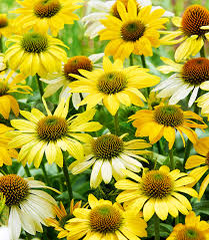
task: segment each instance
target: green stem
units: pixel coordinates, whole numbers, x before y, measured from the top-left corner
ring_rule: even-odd
[[[114,121],[115,131],[115,135],[119,136],[119,131],[120,133],[119,127],[119,123],[118,114],[118,110],[114,117]]]
[[[60,176],[59,181],[59,189],[62,193],[64,189],[63,188],[63,180]],[[56,165],[58,174],[62,171],[61,170],[58,165]]]
[[[27,177],[31,177],[31,174],[29,169],[27,165],[27,163],[24,168],[25,172],[27,176]]]
[[[38,88],[41,96],[41,99],[44,93],[42,82],[40,81],[40,77],[37,73],[36,76]]]
[[[154,220],[154,224],[155,236],[155,240],[160,240],[160,221],[157,215],[155,213]]]
[[[170,162],[171,170],[174,170],[175,168],[175,164],[173,154],[173,147],[170,151],[169,149],[169,154]]]
[[[175,219],[175,224],[176,226],[179,222],[179,217],[178,215]]]
[[[45,166],[42,160],[40,167],[41,166],[42,171],[43,171],[46,184],[49,186],[49,181],[48,176],[46,171]]]
[[[64,158],[63,161],[63,171],[65,178],[68,192],[69,196],[69,201],[70,203],[73,198],[73,195],[72,188],[69,175],[68,169]]]
[[[205,58],[205,51],[204,44],[200,51],[200,56]]]
[[[146,63],[145,56],[143,55],[141,55],[141,60],[143,68],[147,68]]]
[[[129,58],[130,62],[130,66],[131,66],[135,65],[133,63],[133,54],[131,54]]]
[[[163,149],[162,142],[159,140],[157,143],[158,153],[162,155],[164,155],[164,150]]]
[[[186,161],[188,158],[189,157],[192,146],[192,142],[188,139],[186,145],[186,147],[184,157],[184,167],[186,162]]]

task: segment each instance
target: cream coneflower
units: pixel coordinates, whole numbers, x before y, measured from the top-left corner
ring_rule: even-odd
[[[70,203],[70,211],[68,214],[62,202],[60,202],[60,206],[59,208],[56,204],[54,207],[55,212],[56,214],[56,218],[47,218],[46,220],[49,226],[54,227],[55,230],[59,232],[58,236],[56,237],[59,239],[66,237],[67,237],[68,233],[70,232],[63,228],[64,227],[68,220],[69,220],[74,217],[73,214],[74,210],[77,208],[81,208],[82,202],[82,201],[77,202],[74,206],[74,200],[72,199]]]
[[[200,216],[196,216],[195,213],[196,212],[191,211],[185,218],[185,225],[181,223],[177,224],[170,235],[166,240],[205,240],[209,239],[209,224],[205,221],[201,220],[200,222]]]
[[[130,117],[129,119],[134,121],[133,126],[137,128],[135,135],[139,137],[144,137],[148,136],[151,144],[153,144],[160,140],[163,137],[168,141],[170,150],[172,148],[175,141],[176,129],[180,134],[185,147],[185,141],[183,135],[183,133],[188,137],[193,144],[197,142],[197,135],[192,128],[197,128],[204,129],[208,127],[203,121],[203,119],[198,115],[191,111],[183,111],[180,106],[174,105],[166,105],[162,104],[155,107],[154,110],[140,110]],[[199,124],[193,121],[193,120],[201,122]]]
[[[14,149],[10,149],[8,148],[8,144],[11,140],[12,139],[6,136],[7,132],[13,130],[12,128],[5,126],[7,125],[1,124],[0,125],[0,158],[0,167],[4,166],[3,165],[3,164],[8,165],[12,165],[12,158],[16,158],[17,160],[18,155],[17,151]]]
[[[5,54],[9,65],[11,69],[15,70],[19,69],[23,74],[32,76],[36,74],[36,73],[40,76],[44,76],[48,73],[51,73],[61,71],[61,66],[62,66],[61,62],[67,62],[67,53],[59,46],[67,47],[63,42],[56,38],[52,38],[52,37],[48,35],[35,32],[29,32],[22,35],[16,35],[10,38],[7,42],[7,47],[9,44],[9,47]]]
[[[87,3],[90,8],[90,13],[84,17],[82,18],[82,22],[85,24],[86,28],[85,35],[90,37],[91,39],[97,36],[99,31],[105,28],[103,24],[101,24],[100,20],[105,19],[106,19],[107,15],[114,16],[120,19],[120,16],[117,9],[117,1],[119,1],[123,3],[127,9],[128,0],[122,0],[104,1],[106,2],[99,0],[91,0]],[[138,12],[139,12],[141,8],[146,7],[144,6],[152,5],[152,1],[150,0],[136,0]],[[164,11],[166,12],[162,15],[169,17],[174,16],[174,14],[168,11]],[[161,8],[163,8],[159,6],[152,6],[152,10],[155,10]],[[97,10],[93,12],[92,9],[93,9]]]
[[[16,20],[17,25],[21,25],[28,30],[32,28],[38,32],[46,33],[50,28],[52,35],[57,36],[59,30],[63,29],[65,24],[73,24],[74,20],[78,20],[80,18],[72,12],[83,6],[81,5],[77,5],[78,3],[82,3],[82,0],[26,0],[21,1],[16,1],[23,7],[17,9],[12,12],[15,13],[21,14]]]
[[[197,97],[200,86],[204,86],[205,82],[209,83],[209,60],[201,57],[188,60],[183,64],[178,64],[167,58],[161,57],[161,60],[168,65],[158,67],[158,70],[166,74],[172,72],[176,72],[165,80],[160,83],[153,91],[160,91],[157,96],[157,97],[161,98],[170,97],[169,104],[176,104],[181,100],[185,98],[191,93],[190,100],[189,98],[188,106],[191,107],[195,101]]]
[[[12,110],[16,117],[19,115],[19,106],[17,101],[12,95],[12,93],[14,93],[31,94],[32,90],[29,86],[22,84],[21,84],[26,77],[26,76],[22,74],[18,74],[11,70],[9,70],[4,72],[0,73],[0,114],[6,119],[10,118],[9,117],[10,111]]]
[[[165,11],[163,9],[159,9],[151,11],[152,6],[148,6],[144,7],[137,13],[137,3],[133,0],[128,0],[127,11],[124,4],[119,1],[117,3],[117,8],[119,15],[121,19],[113,16],[107,16],[107,19],[101,20],[101,21],[105,28],[99,32],[100,40],[110,40],[105,49],[105,55],[112,56],[116,59],[118,58],[124,60],[125,58],[129,58],[130,54],[133,53],[137,55],[152,56],[153,54],[152,47],[156,48],[160,46],[160,42],[159,37],[160,37],[159,30],[165,28],[164,24],[167,22],[167,18],[161,18],[161,17]]]
[[[178,217],[178,211],[185,215],[189,214],[188,210],[192,210],[192,207],[189,201],[185,196],[179,193],[185,193],[191,195],[189,196],[197,197],[198,195],[196,191],[187,185],[194,182],[194,178],[190,177],[185,173],[181,173],[179,169],[176,169],[170,172],[170,169],[166,166],[161,166],[159,170],[144,171],[142,178],[133,173],[127,171],[127,176],[133,180],[126,179],[120,180],[115,184],[116,188],[123,190],[122,194],[121,192],[116,199],[120,203],[125,202],[128,209],[132,209],[139,212],[143,207],[143,215],[146,222],[156,213],[158,217],[162,220],[166,220],[169,213],[174,217]]]
[[[85,235],[85,239],[121,239],[119,240],[125,239],[130,240],[137,239],[141,239],[138,237],[147,237],[146,229],[147,225],[146,223],[140,216],[136,211],[129,211],[125,210],[120,204],[116,203],[112,204],[109,200],[102,200],[104,199],[97,200],[91,193],[88,197],[88,201],[91,209],[78,208],[74,210],[73,215],[74,213],[75,218],[71,219],[65,226],[69,233],[67,237],[68,240],[72,239],[77,240],[82,239]]]
[[[102,53],[100,54],[94,54],[88,57],[84,56],[75,56],[68,59],[67,63],[66,63],[62,65],[62,71],[58,73],[52,73],[47,75],[46,78],[41,78],[40,80],[48,84],[48,85],[45,90],[43,97],[47,98],[55,93],[61,88],[62,88],[62,90],[60,94],[60,99],[63,98],[67,99],[71,94],[69,86],[69,84],[73,81],[78,80],[73,77],[69,76],[69,74],[75,74],[79,76],[83,76],[79,73],[78,69],[83,69],[89,71],[93,71],[94,69],[99,67],[99,65],[95,63],[105,55]],[[78,105],[81,101],[81,97],[79,93],[73,93],[72,96],[72,101],[75,108],[78,109]]]
[[[20,238],[21,228],[32,235],[36,235],[36,231],[43,232],[41,224],[47,225],[45,218],[54,217],[55,213],[53,207],[57,203],[50,195],[45,192],[41,190],[36,190],[42,188],[49,188],[43,183],[39,181],[33,180],[33,178],[23,178],[19,176],[14,174],[4,175],[0,174],[0,192],[2,192],[6,199],[5,206],[9,209],[8,224],[9,231],[10,235],[10,239],[16,240]]]
[[[91,132],[99,130],[102,126],[97,122],[88,122],[94,118],[96,110],[92,109],[83,113],[74,115],[67,119],[66,118],[68,114],[69,104],[69,98],[67,102],[62,98],[53,115],[49,110],[44,100],[44,104],[47,112],[47,116],[34,107],[31,112],[23,111],[19,113],[28,120],[19,119],[11,121],[11,125],[18,130],[10,133],[13,138],[9,145],[12,148],[21,148],[18,159],[24,166],[28,162],[30,165],[34,161],[34,166],[38,168],[42,160],[45,152],[47,161],[51,164],[54,162],[63,168],[63,155],[62,151],[67,151],[72,156],[77,159],[82,160],[84,156],[82,144],[80,142],[88,141],[91,136],[83,132]]]
[[[78,174],[84,171],[93,165],[90,182],[90,186],[93,188],[97,188],[102,181],[103,180],[107,185],[111,180],[113,176],[116,180],[126,177],[122,170],[127,168],[128,169],[135,172],[139,172],[143,166],[140,161],[148,161],[143,157],[137,155],[140,154],[142,155],[150,152],[144,149],[152,146],[144,140],[132,140],[127,142],[123,141],[123,137],[127,136],[125,134],[119,137],[113,134],[107,134],[91,140],[90,144],[86,144],[86,155],[83,161],[76,161],[70,165],[69,169],[71,170],[73,174]]]
[[[119,108],[121,103],[129,107],[132,104],[139,106],[143,106],[142,98],[145,102],[146,100],[142,93],[137,89],[140,89],[153,86],[159,82],[159,77],[149,74],[147,69],[141,68],[137,66],[127,67],[129,68],[123,68],[123,64],[122,60],[118,59],[113,63],[107,57],[103,57],[103,69],[97,69],[91,72],[84,70],[79,70],[82,76],[71,74],[71,76],[79,80],[71,83],[70,86],[72,92],[89,93],[82,101],[80,104],[81,105],[87,104],[87,109],[91,108],[102,102],[110,113],[115,116]]]
[[[165,36],[161,39],[161,44],[169,45],[181,43],[177,49],[175,53],[175,60],[178,62],[187,59],[190,55],[194,56],[200,51],[204,44],[204,41],[209,38],[209,11],[204,7],[200,5],[192,5],[187,8],[183,14],[182,18],[178,17],[174,17],[173,20],[174,25],[178,27],[179,29],[175,31],[169,32],[168,33],[164,32]]]

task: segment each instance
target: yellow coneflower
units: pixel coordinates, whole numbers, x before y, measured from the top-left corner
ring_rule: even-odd
[[[192,111],[183,111],[180,106],[174,105],[165,105],[162,103],[154,108],[154,110],[140,110],[133,115],[128,119],[133,120],[133,126],[137,128],[135,135],[141,137],[149,136],[150,143],[153,144],[160,140],[163,137],[168,141],[170,150],[172,148],[175,141],[176,129],[180,134],[185,147],[185,142],[182,132],[189,138],[192,143],[196,143],[197,139],[197,134],[190,128],[197,128],[204,129],[208,127],[203,121],[203,119]],[[191,120],[197,120],[201,123],[199,124]]]
[[[209,239],[209,224],[205,221],[201,220],[200,222],[200,216],[196,216],[195,213],[196,212],[191,211],[185,218],[185,225],[184,225],[181,223],[177,224],[170,235],[166,240],[205,240]]]
[[[82,3],[82,0],[26,0],[23,1],[16,1],[24,8],[18,8],[12,12],[15,13],[21,14],[16,20],[17,24],[22,26],[28,30],[32,28],[38,32],[46,33],[50,28],[52,35],[57,36],[59,30],[64,28],[64,24],[73,24],[74,20],[78,20],[80,18],[72,12],[79,8],[83,5],[77,5],[78,3]]]
[[[181,43],[177,49],[175,53],[175,60],[178,62],[187,59],[190,55],[194,56],[200,51],[204,44],[205,40],[209,39],[209,11],[204,7],[200,5],[192,5],[187,8],[183,14],[182,18],[178,17],[174,17],[173,20],[174,25],[178,27],[179,29],[175,31],[168,32],[168,33],[164,32],[165,36],[161,39],[161,44],[165,44],[169,45]]]
[[[151,11],[152,5],[141,8],[139,12],[137,10],[137,3],[133,0],[129,0],[126,11],[125,5],[120,1],[117,2],[117,10],[121,19],[113,16],[107,16],[107,19],[101,20],[101,21],[105,28],[99,32],[100,40],[111,40],[108,44],[105,49],[105,54],[108,56],[112,56],[116,59],[119,58],[123,60],[129,57],[131,53],[138,55],[153,56],[152,47],[156,48],[160,46],[160,42],[159,39],[160,35],[158,31],[160,29],[165,29],[164,23],[168,20],[165,18],[161,18],[165,11],[166,10],[160,9]]]
[[[125,210],[120,204],[116,203],[112,204],[110,201],[101,199],[97,200],[91,193],[88,197],[88,201],[91,208],[92,209],[76,208],[73,213],[75,217],[68,222],[65,227],[69,232],[67,238],[68,240],[72,239],[77,240],[82,239],[85,235],[85,239],[126,239],[130,240],[137,239],[141,239],[138,237],[147,237],[146,229],[147,225],[146,223],[140,216],[136,211],[131,211]]]
[[[180,192],[188,194],[196,198],[198,195],[196,191],[187,185],[194,182],[194,178],[190,177],[185,173],[181,173],[179,169],[176,169],[170,172],[170,169],[166,166],[161,166],[159,170],[144,171],[142,178],[131,172],[127,172],[127,176],[134,180],[123,179],[125,180],[119,180],[115,185],[117,189],[125,190],[121,193],[120,193],[116,199],[120,203],[125,202],[128,209],[131,209],[139,212],[143,207],[143,215],[146,222],[156,213],[158,217],[162,220],[166,220],[169,213],[174,217],[178,217],[178,211],[185,215],[189,213],[188,210],[192,210],[192,207],[188,199],[183,195],[178,192]]]

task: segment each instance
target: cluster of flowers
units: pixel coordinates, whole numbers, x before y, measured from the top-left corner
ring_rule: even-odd
[[[105,47],[104,53],[82,56],[67,57],[66,50],[70,48],[58,38],[58,34],[65,24],[72,24],[80,18],[73,12],[83,6],[82,0],[16,0],[22,6],[12,12],[20,15],[16,19],[8,20],[6,14],[0,14],[0,30],[1,38],[7,38],[3,47],[6,51],[0,55],[0,208],[0,225],[7,225],[9,230],[9,239],[15,240],[19,238],[22,230],[32,235],[43,231],[42,225],[53,226],[58,233],[58,238],[94,240],[133,240],[147,237],[147,227],[152,216],[155,224],[155,239],[160,240],[159,219],[166,220],[169,215],[177,219],[180,213],[185,216],[185,224],[177,223],[167,240],[209,240],[209,225],[192,211],[191,198],[202,198],[209,183],[209,173],[203,181],[198,192],[193,188],[209,169],[209,136],[199,139],[195,129],[203,130],[208,127],[199,113],[199,107],[203,117],[209,117],[209,93],[203,94],[202,90],[209,91],[209,61],[205,56],[204,48],[209,36],[209,11],[202,6],[196,5],[189,6],[183,14],[182,18],[178,17],[160,7],[152,6],[152,2],[138,0],[88,1],[88,7],[96,9],[82,19],[86,30],[85,34],[91,38],[99,37],[100,41],[104,40],[109,41]],[[44,157],[49,164],[57,164],[63,171],[69,196],[70,210],[68,214],[62,202],[59,208],[54,198],[41,189],[48,189],[60,194],[58,190],[50,187],[32,177],[28,165],[32,165],[36,168],[44,167]],[[90,184],[92,192],[105,184],[112,184],[115,188],[115,202],[104,199],[97,199],[93,194],[89,194],[87,203],[83,206],[81,201],[74,204],[72,189],[69,177],[69,171],[74,175],[82,173],[91,167]],[[145,57],[153,57],[153,48],[157,48],[161,45],[179,44],[173,60],[164,57],[160,59],[166,64],[156,69],[165,74],[174,73],[161,83],[159,77],[149,73]],[[37,81],[45,112],[33,107],[30,111],[20,110],[19,105],[14,93],[30,94],[34,91],[27,83],[27,79],[32,77]],[[138,110],[128,118],[136,129],[135,136],[140,138],[124,140],[128,134],[120,134],[119,110],[127,108],[134,104]],[[168,152],[170,163],[147,168],[154,152],[146,149],[157,143],[160,155],[163,136],[168,145]],[[185,169],[194,169],[188,173],[180,171],[175,165],[173,151],[177,133],[181,137],[185,151]],[[95,115],[103,106],[114,119],[115,133],[111,132],[95,119]],[[7,166],[11,165],[16,158],[26,170],[27,178],[9,172]],[[60,92],[58,106],[52,111],[45,99]],[[194,107],[194,111],[183,111],[177,103],[184,98],[189,108]],[[167,31],[165,26],[170,17],[179,30]],[[200,155],[189,156],[192,145]],[[141,56],[142,67],[135,64],[137,56]],[[75,160],[68,166],[66,161],[69,156]],[[75,115],[69,114],[69,106],[74,107]],[[143,106],[149,97],[148,108]],[[124,67],[129,59],[130,63],[128,67]],[[150,87],[156,86],[150,94]],[[185,135],[188,139],[185,144]]]

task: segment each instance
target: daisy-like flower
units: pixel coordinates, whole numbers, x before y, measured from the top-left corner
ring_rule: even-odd
[[[192,92],[190,99],[187,106],[191,107],[195,101],[197,97],[199,89],[202,85],[205,82],[209,83],[209,60],[201,57],[188,60],[183,64],[178,64],[171,60],[167,58],[161,57],[161,60],[168,65],[158,67],[158,70],[166,74],[172,72],[176,72],[158,85],[153,91],[160,91],[157,96],[157,97],[161,98],[170,97],[169,104],[176,104],[181,100],[185,98]]]
[[[8,144],[11,140],[11,138],[7,137],[6,134],[7,132],[12,130],[12,128],[5,126],[7,125],[1,124],[0,125],[0,158],[0,167],[4,166],[3,165],[3,164],[8,165],[12,165],[12,158],[16,158],[17,160],[18,155],[17,151],[14,149],[10,149],[8,148]]]
[[[184,13],[182,17],[174,17],[173,20],[174,25],[180,28],[176,31],[168,32],[169,33],[164,32],[165,36],[161,39],[161,44],[169,45],[181,43],[177,49],[175,53],[175,60],[178,62],[187,59],[190,55],[194,56],[200,51],[204,44],[205,40],[209,39],[209,11],[205,7],[198,5],[192,5],[187,8]]]
[[[10,94],[15,93],[30,94],[32,90],[29,86],[20,83],[26,78],[26,76],[22,74],[18,74],[13,71],[9,70],[10,71],[2,72],[0,75],[0,114],[6,119],[10,118],[9,117],[10,111],[12,110],[16,117],[19,115],[19,106],[17,100]]]
[[[155,107],[154,110],[140,110],[130,117],[130,120],[133,120],[133,126],[137,128],[135,136],[142,137],[149,136],[149,140],[151,144],[153,144],[160,140],[163,137],[168,141],[170,150],[172,148],[175,140],[176,129],[180,134],[185,147],[185,142],[182,132],[186,135],[193,144],[197,142],[197,134],[190,128],[197,128],[204,129],[208,127],[203,121],[200,116],[191,111],[183,111],[180,106],[174,105],[166,105],[162,104]],[[201,123],[198,124],[192,120],[197,120]]]
[[[153,56],[152,47],[156,48],[160,46],[160,41],[159,39],[160,35],[158,29],[165,29],[164,23],[166,23],[168,19],[161,17],[165,11],[163,9],[159,9],[151,11],[152,6],[147,6],[143,8],[137,13],[137,3],[133,0],[129,0],[128,2],[127,11],[124,4],[119,1],[117,3],[117,8],[119,15],[121,19],[113,16],[107,16],[107,19],[101,20],[102,24],[107,27],[99,32],[100,40],[110,40],[105,49],[105,55],[109,56],[113,56],[115,59],[119,58],[123,60],[129,57],[131,53],[138,55]]]
[[[77,4],[82,2],[82,0],[25,0],[23,1],[16,1],[23,7],[17,9],[12,12],[15,13],[21,14],[16,20],[17,25],[21,25],[28,30],[32,28],[37,32],[46,33],[50,29],[53,36],[57,36],[59,30],[63,29],[65,24],[73,24],[74,20],[78,20],[80,18],[72,12],[79,8],[83,6]]]
[[[198,139],[197,143],[193,145],[197,153],[201,154],[199,155],[194,155],[189,157],[186,162],[185,167],[186,169],[190,169],[195,168],[188,174],[195,178],[195,182],[192,184],[195,185],[209,169],[209,145],[209,137],[205,137],[205,138]],[[200,187],[199,195],[199,199],[201,199],[209,183],[209,174],[208,174],[203,181]]]
[[[120,239],[118,240],[126,239],[130,240],[135,239],[141,239],[138,237],[147,237],[146,229],[147,225],[145,221],[140,217],[140,214],[137,214],[136,211],[130,211],[124,210],[120,204],[116,203],[112,204],[109,200],[104,200],[102,199],[98,200],[90,193],[88,200],[91,209],[78,208],[73,211],[75,218],[71,219],[65,226],[65,227],[69,232],[67,239],[71,239],[78,240],[85,236],[85,239]]]
[[[60,94],[60,99],[63,98],[67,99],[71,94],[69,86],[69,83],[76,80],[78,80],[73,77],[69,76],[69,74],[76,74],[80,76],[82,76],[81,75],[78,70],[83,69],[89,71],[93,71],[93,69],[98,67],[99,65],[95,63],[105,55],[102,53],[100,54],[94,54],[88,57],[84,56],[78,56],[72,57],[68,59],[67,63],[63,64],[62,67],[62,71],[57,73],[52,73],[47,75],[46,78],[41,78],[40,80],[48,84],[48,85],[45,90],[43,97],[47,98],[55,93],[61,88],[62,88],[62,90]],[[72,95],[72,101],[75,108],[78,109],[77,105],[81,102],[81,98],[79,93],[75,93],[73,94]]]
[[[17,240],[19,237],[21,232],[21,228],[32,235],[36,235],[36,231],[43,232],[41,224],[47,225],[45,218],[54,217],[55,213],[53,207],[57,203],[50,195],[45,192],[41,190],[35,190],[38,188],[49,188],[43,183],[39,181],[33,180],[33,178],[23,178],[15,174],[5,175],[0,174],[0,192],[2,192],[6,199],[5,206],[9,209],[8,224],[9,231],[10,235],[10,239]]]
[[[102,101],[106,108],[112,115],[116,114],[119,108],[121,103],[127,106],[131,106],[131,103],[138,106],[143,106],[142,98],[145,102],[146,100],[142,93],[138,89],[149,87],[155,85],[159,82],[159,77],[152,75],[148,73],[148,69],[139,68],[138,66],[134,66],[126,68],[123,68],[123,64],[122,60],[117,59],[112,65],[111,61],[107,57],[103,57],[103,69],[98,69],[91,72],[84,70],[79,70],[82,76],[71,74],[71,76],[79,80],[74,82],[69,85],[73,92],[89,93],[89,95],[82,100],[80,104],[81,105],[87,104],[87,109],[89,109],[100,103]]]
[[[12,24],[14,24],[13,20],[9,20],[7,17],[7,14],[0,14],[0,37],[2,37],[3,36],[8,38],[12,33],[13,31]]]
[[[209,239],[209,224],[205,221],[200,221],[200,216],[196,216],[195,213],[196,212],[191,211],[185,218],[185,225],[184,225],[181,223],[177,224],[174,228],[172,233],[170,235],[166,240],[205,240]]]
[[[166,166],[161,166],[159,170],[151,170],[143,173],[143,177],[140,177],[134,173],[130,172],[126,175],[133,180],[124,179],[118,181],[115,185],[117,189],[125,190],[121,193],[120,193],[116,199],[120,203],[125,202],[128,209],[131,209],[139,211],[143,208],[143,216],[146,222],[156,213],[158,217],[162,220],[166,220],[169,214],[174,217],[178,217],[178,211],[185,215],[189,214],[188,210],[192,210],[191,204],[185,196],[178,192],[189,194],[190,196],[197,197],[198,195],[196,191],[187,185],[193,182],[194,178],[190,177],[185,173],[181,173],[179,169],[176,169],[170,172],[170,169]]]
[[[39,76],[45,76],[48,72],[51,73],[61,71],[62,66],[61,62],[67,62],[67,53],[59,46],[67,47],[63,42],[58,39],[52,37],[48,35],[35,32],[29,32],[22,35],[16,35],[10,38],[7,42],[7,46],[11,44],[6,52],[6,58],[11,69],[15,70],[19,69],[24,74],[34,76],[37,72]]]
[[[82,201],[77,202],[74,206],[74,201],[72,198],[70,205],[70,211],[69,215],[66,211],[64,206],[62,202],[60,202],[60,206],[59,208],[56,204],[54,207],[55,212],[58,219],[58,220],[55,218],[50,218],[46,219],[47,222],[49,226],[54,227],[55,230],[59,232],[58,236],[56,237],[59,239],[66,237],[67,237],[68,233],[70,232],[64,229],[64,225],[66,224],[68,220],[74,217],[73,215],[73,211],[77,208],[81,208]]]
[[[69,99],[66,103],[63,98],[52,115],[45,102],[44,103],[48,116],[46,116],[36,108],[32,108],[31,112],[24,111],[20,111],[21,115],[28,120],[17,119],[11,121],[12,126],[19,130],[9,133],[14,138],[9,144],[10,147],[15,148],[21,148],[18,159],[24,166],[28,162],[30,165],[34,161],[34,166],[38,168],[42,160],[44,153],[45,153],[47,161],[51,164],[54,162],[61,167],[63,166],[63,155],[61,150],[66,151],[72,156],[78,160],[82,160],[84,156],[83,147],[79,141],[85,142],[90,140],[91,136],[82,132],[91,132],[99,130],[102,126],[97,122],[88,122],[93,119],[96,110],[92,109],[83,113],[74,115],[67,119],[66,119],[69,107]]]
[[[149,162],[144,158],[136,154],[141,154],[141,155],[149,153],[146,149],[152,146],[144,140],[132,140],[127,142],[123,141],[123,137],[127,135],[125,134],[119,137],[115,135],[111,134],[107,134],[91,140],[90,144],[86,144],[86,155],[83,161],[76,161],[70,165],[69,169],[71,170],[73,174],[78,174],[84,171],[93,165],[90,182],[90,186],[93,188],[97,188],[102,181],[102,180],[107,184],[111,181],[112,176],[117,180],[125,177],[124,173],[120,170],[128,168],[130,170],[135,172],[139,172],[143,166],[138,160]]]
[[[117,0],[109,1],[104,2],[100,0],[89,0],[88,5],[91,9],[91,13],[86,16],[82,18],[82,22],[84,23],[87,28],[85,32],[85,35],[90,37],[92,39],[97,36],[99,31],[103,29],[104,29],[104,25],[99,20],[106,19],[107,15],[109,15],[114,16],[120,19],[120,16],[117,9]],[[146,7],[144,6],[152,5],[152,1],[150,0],[136,0],[138,13],[139,12],[141,8]],[[174,16],[174,14],[168,11],[167,11],[162,15],[165,16],[170,17]],[[124,4],[127,10],[127,8],[128,0],[118,0]],[[152,6],[152,10],[155,10],[161,8],[163,8],[159,6]],[[96,12],[92,12],[92,8],[96,10]]]

